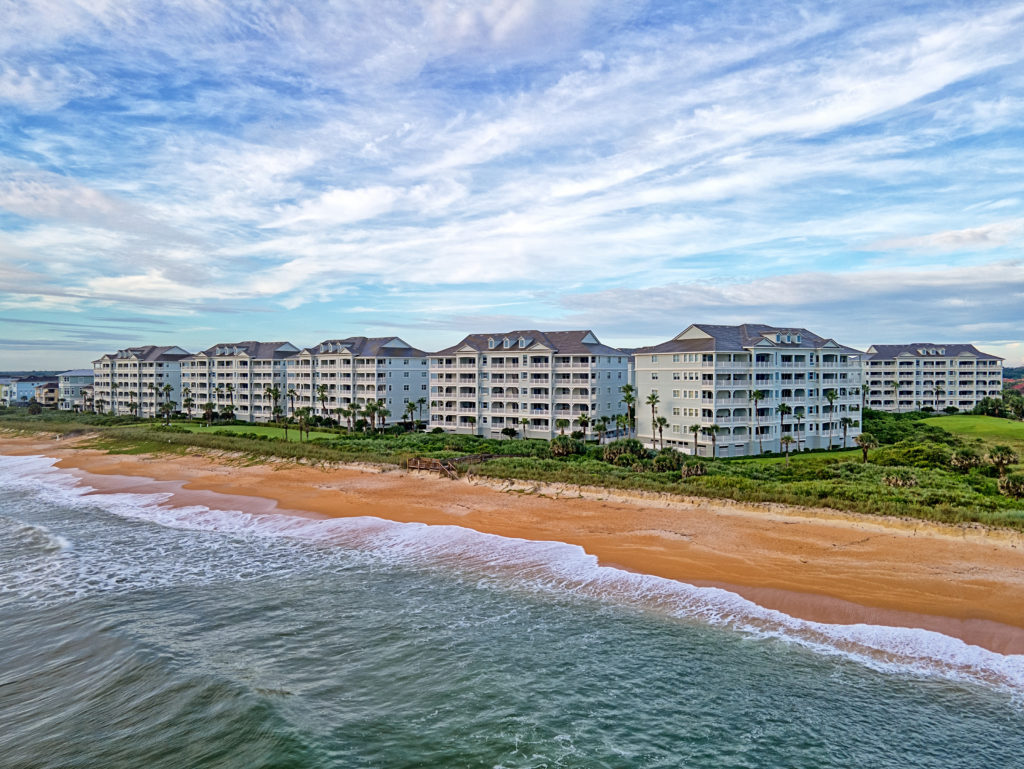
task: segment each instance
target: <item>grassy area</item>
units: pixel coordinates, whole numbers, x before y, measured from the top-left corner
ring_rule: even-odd
[[[287,432],[283,428],[260,425],[247,425],[241,426],[237,425],[223,426],[214,425],[210,427],[189,423],[174,422],[174,427],[180,427],[192,433],[207,433],[229,435],[254,434],[282,440],[286,438],[290,441],[300,441],[299,431],[296,426],[291,426]],[[333,439],[338,437],[336,433],[323,432],[312,430],[308,434],[308,440],[323,439]],[[307,438],[303,433],[302,440],[306,440]]]
[[[791,453],[789,461],[793,463],[834,463],[837,459],[843,461],[860,460],[862,455],[860,449],[854,448],[852,449],[836,449],[830,452],[813,452]],[[764,457],[756,457],[736,458],[731,462],[738,465],[761,466],[786,465],[786,456],[766,456]]]
[[[975,415],[954,415],[942,417],[935,417],[921,420],[923,423],[939,427],[955,435],[970,439],[978,439],[988,446],[999,444],[1012,446],[1020,455],[1024,456],[1024,422],[994,417]]]

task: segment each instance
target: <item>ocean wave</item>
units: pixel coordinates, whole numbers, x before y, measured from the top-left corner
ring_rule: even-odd
[[[680,620],[702,622],[763,639],[775,639],[822,654],[847,658],[883,672],[927,676],[996,687],[1011,692],[1018,701],[1024,696],[1024,655],[1003,655],[930,630],[865,624],[841,625],[802,620],[759,605],[725,589],[702,587],[600,565],[595,557],[574,544],[506,538],[457,526],[394,522],[371,517],[318,520],[278,514],[256,514],[199,506],[175,507],[169,504],[171,494],[114,493],[90,495],[88,503],[118,517],[199,534],[216,533],[249,542],[286,542],[302,545],[339,546],[394,565],[449,569],[522,590],[595,600],[654,612]],[[22,488],[55,502],[71,502],[93,489],[69,474],[57,470],[49,457],[0,457],[0,488]],[[273,555],[275,563],[262,565],[276,571],[293,567],[305,550]],[[233,560],[230,548],[217,548],[212,557]],[[246,554],[247,566],[254,575],[265,571]],[[56,534],[40,531],[30,534],[58,542]],[[136,558],[133,569],[147,568]],[[176,563],[176,568],[188,570],[187,564]],[[204,567],[196,572],[212,577]],[[167,574],[167,581],[183,575]]]

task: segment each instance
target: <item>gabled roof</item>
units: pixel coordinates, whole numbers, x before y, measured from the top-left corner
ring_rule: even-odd
[[[83,376],[93,377],[95,372],[91,369],[77,369],[63,372],[57,375],[60,377],[70,376],[85,377]]]
[[[106,354],[93,363],[101,360],[130,359],[135,359],[141,362],[166,361],[177,361],[190,355],[186,350],[176,346],[156,346],[150,345],[122,349],[113,354]]]
[[[241,342],[220,343],[189,357],[195,358],[200,356],[207,357],[220,357],[244,355],[252,359],[283,359],[296,354],[299,350],[295,345],[285,341],[266,342],[254,341],[245,341]]]
[[[832,339],[822,337],[802,327],[782,327],[763,324],[743,324],[736,326],[705,324],[692,324],[673,339],[658,345],[636,349],[636,354],[691,352],[735,352],[748,351],[754,348],[758,350],[810,350],[827,349],[831,352],[861,354],[859,350],[838,344]]]
[[[369,338],[361,336],[342,339],[326,340],[312,347],[303,349],[302,353],[317,354],[350,354],[354,357],[410,357],[421,358],[428,354],[424,351],[413,347],[398,337],[391,337]]]
[[[871,345],[867,351],[866,360],[887,360],[899,357],[929,359],[927,358],[973,357],[986,360],[1004,360],[1000,357],[979,351],[973,344],[937,344],[929,342],[925,343],[898,344],[892,345]]]
[[[516,330],[503,332],[470,334],[457,344],[432,354],[436,356],[455,355],[461,352],[471,353],[478,352],[494,354],[520,352],[546,352],[563,355],[624,355],[623,351],[600,343],[591,330],[559,331],[544,332],[537,330]],[[511,345],[506,348],[504,343],[507,338]],[[524,340],[526,346],[520,347],[520,339]],[[494,348],[489,347],[491,339],[495,344]]]

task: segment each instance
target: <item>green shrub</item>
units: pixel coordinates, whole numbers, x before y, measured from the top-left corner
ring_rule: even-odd
[[[557,457],[563,457],[581,455],[585,454],[586,448],[581,441],[568,436],[557,436],[550,441],[549,449],[552,456]]]
[[[638,458],[648,458],[649,452],[640,441],[632,438],[623,438],[612,441],[604,447],[603,457],[606,462],[618,464],[617,459],[621,456],[629,456],[633,458],[629,463]]]
[[[685,456],[671,447],[662,450],[656,455],[653,465],[655,471],[660,472],[665,472],[678,471],[683,465]]]
[[[950,461],[952,467],[958,471],[963,473],[967,473],[972,469],[978,467],[982,464],[983,459],[979,452],[970,447],[963,447],[953,452]]]
[[[915,474],[906,468],[895,468],[883,475],[883,480],[886,485],[895,488],[906,488],[918,486],[918,480]]]
[[[950,466],[952,453],[949,447],[940,443],[903,441],[891,446],[885,446],[875,450],[871,457],[872,462],[877,465],[925,468],[946,468]]]
[[[1024,473],[1021,472],[1009,473],[1005,478],[1001,478],[998,483],[998,487],[1001,493],[1007,496],[1017,499],[1024,498]]]

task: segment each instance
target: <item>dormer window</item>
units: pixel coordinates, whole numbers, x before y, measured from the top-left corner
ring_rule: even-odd
[[[782,339],[782,337],[781,333],[777,333],[776,336],[776,341],[777,343],[781,343]]]
[[[791,343],[792,341],[791,336],[792,335],[788,334],[786,336],[786,343]]]
[[[488,341],[488,349],[494,349],[495,347],[495,341],[493,338],[489,338]]]
[[[520,337],[518,341],[518,344],[519,348],[525,348],[527,345],[527,341],[524,337]]]
[[[506,337],[503,341],[503,347],[507,349],[512,347],[512,343],[510,339]]]
[[[799,335],[796,335],[796,343],[799,344],[801,343],[802,339],[801,335],[797,334]]]

